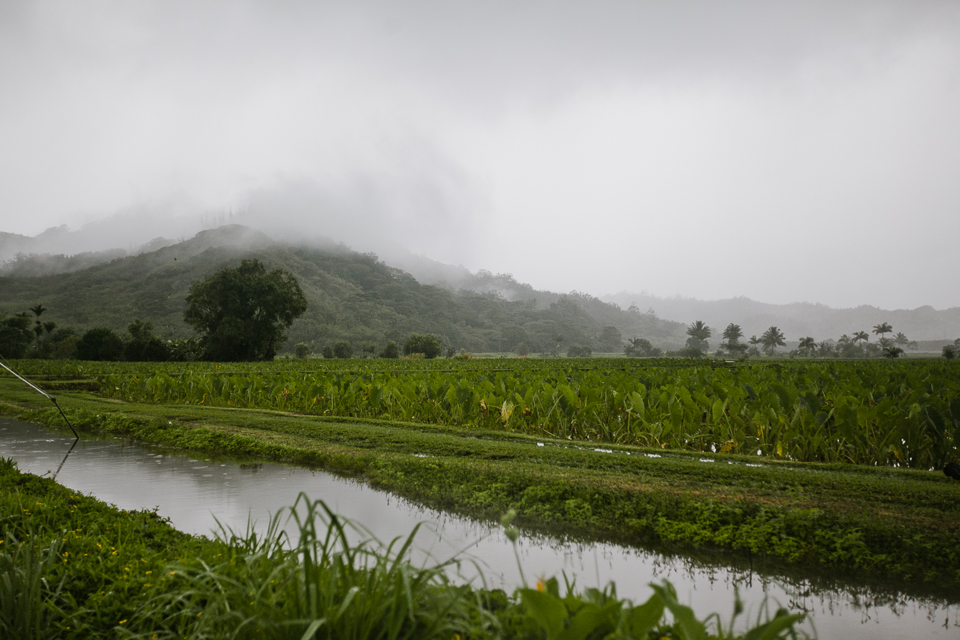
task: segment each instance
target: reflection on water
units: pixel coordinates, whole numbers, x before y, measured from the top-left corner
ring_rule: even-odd
[[[418,533],[414,562],[443,561],[456,554],[479,564],[488,586],[512,590],[521,581],[513,548],[499,527],[428,510],[354,482],[321,472],[270,463],[242,463],[194,457],[171,451],[110,440],[83,438],[57,476],[57,482],[125,509],[155,509],[183,532],[209,535],[219,523],[241,532],[252,519],[262,531],[274,512],[295,502],[300,491],[315,499],[323,499],[332,510],[362,525],[381,541],[408,534],[419,521],[429,523]],[[647,583],[667,578],[676,586],[679,597],[702,614],[717,611],[727,620],[732,609],[735,585],[749,608],[745,620],[754,619],[764,596],[791,609],[809,611],[821,638],[956,638],[960,632],[960,607],[933,599],[921,599],[848,587],[828,589],[802,581],[787,583],[760,578],[748,569],[719,568],[610,544],[586,544],[523,536],[518,551],[526,578],[566,574],[581,588],[616,582],[618,594],[640,602],[651,595]],[[0,418],[0,456],[16,459],[21,470],[48,476],[60,465],[73,439],[50,432],[39,426]],[[480,580],[472,562],[460,564],[464,579]]]

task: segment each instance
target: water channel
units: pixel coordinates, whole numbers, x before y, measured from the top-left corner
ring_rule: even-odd
[[[323,472],[285,465],[216,459],[110,439],[83,438],[55,476],[59,483],[124,509],[155,509],[180,531],[210,536],[220,523],[242,533],[252,519],[261,530],[276,510],[294,503],[301,491],[313,499],[322,499],[336,512],[362,525],[382,542],[408,534],[418,522],[428,523],[418,532],[414,562],[443,561],[454,555],[477,561],[488,586],[511,590],[522,583],[514,550],[499,526],[456,517],[423,508],[370,487]],[[815,586],[804,580],[771,579],[753,573],[749,568],[720,567],[609,544],[587,544],[522,535],[517,544],[523,571],[528,580],[543,576],[574,576],[579,588],[616,583],[618,595],[642,602],[652,593],[647,585],[665,578],[673,583],[681,599],[702,616],[714,611],[729,621],[736,584],[747,607],[748,618],[753,620],[765,595],[775,610],[778,603],[793,610],[807,610],[821,638],[860,638],[911,639],[960,637],[960,605],[935,598],[918,598],[888,590]],[[33,424],[0,417],[0,456],[15,459],[21,471],[50,476],[57,470],[74,439]],[[463,580],[480,581],[471,562],[462,566]]]

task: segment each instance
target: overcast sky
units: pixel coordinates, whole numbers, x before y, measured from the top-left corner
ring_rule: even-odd
[[[363,251],[380,246],[386,237],[439,261],[511,274],[540,288],[601,294],[625,290],[713,299],[744,295],[767,302],[809,301],[844,307],[867,304],[890,308],[960,305],[960,2],[577,2],[176,2],[27,2],[0,0],[0,230],[32,235],[62,223],[74,228],[121,211],[149,211],[189,217],[232,211],[269,232],[329,235]]]

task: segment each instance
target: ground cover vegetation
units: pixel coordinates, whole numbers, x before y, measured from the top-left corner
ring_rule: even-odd
[[[242,454],[315,466],[354,476],[429,506],[490,519],[513,507],[521,524],[600,539],[747,555],[778,565],[898,580],[905,583],[960,587],[960,508],[956,484],[920,461],[956,456],[956,435],[956,375],[947,362],[796,363],[715,369],[692,359],[677,367],[634,368],[627,377],[604,361],[508,361],[513,368],[492,369],[502,361],[452,361],[429,360],[400,362],[381,379],[429,381],[434,374],[446,377],[451,397],[470,390],[470,402],[449,403],[457,411],[476,405],[476,412],[451,421],[437,419],[446,397],[423,395],[436,388],[412,385],[409,420],[376,419],[365,408],[360,417],[306,412],[317,396],[289,384],[323,375],[369,404],[372,372],[325,360],[251,364],[229,370],[212,363],[196,363],[177,373],[165,365],[116,364],[97,370],[99,363],[20,362],[18,367],[56,389],[96,388],[102,395],[69,391],[68,412],[77,428],[197,451]],[[603,432],[576,432],[576,424],[590,414],[573,411],[564,431],[553,434],[512,417],[537,407],[537,421],[551,415],[561,424],[555,405],[593,394],[584,381],[609,389],[601,398],[628,397],[630,404],[612,408],[611,421],[619,425],[635,408],[638,380],[665,403],[661,415],[633,423],[634,434],[653,427],[662,435],[678,414],[684,438],[649,447],[598,440]],[[786,444],[813,398],[799,399],[809,391],[785,388],[793,375],[801,384],[823,382],[812,424],[821,439],[853,438],[826,462],[802,463]],[[484,399],[499,375],[549,376],[571,388],[540,403],[506,409]],[[739,450],[723,438],[707,438],[704,423],[727,415],[736,404],[707,396],[710,389],[737,381],[743,391],[735,396],[754,412],[744,414],[744,436],[754,439]],[[865,429],[893,428],[904,419],[915,428],[912,436],[939,448],[935,454],[912,445],[875,463],[865,453],[880,450]],[[204,383],[230,379],[268,380],[262,408],[242,408]],[[6,411],[57,425],[61,418],[26,390],[3,384]],[[159,404],[136,394],[162,388],[161,379],[178,389],[189,380],[203,384],[183,387],[191,394]],[[334,395],[350,411],[360,402]],[[658,407],[651,393],[640,397],[646,407]],[[864,464],[850,464],[853,454],[864,455]],[[614,386],[633,379],[626,393]],[[849,394],[830,391],[842,382]],[[862,399],[852,411],[849,397]],[[158,375],[156,386],[141,383]],[[825,426],[836,417],[836,432]],[[816,422],[821,410],[829,419]]]
[[[744,610],[739,600],[726,627],[715,614],[704,619],[680,603],[670,583],[652,584],[653,595],[641,604],[618,596],[614,586],[578,591],[569,583],[563,596],[556,579],[545,579],[511,594],[453,582],[449,572],[459,559],[421,568],[408,563],[406,555],[417,531],[386,544],[373,540],[355,543],[348,536],[349,524],[320,503],[301,496],[305,509],[290,511],[300,532],[296,547],[287,545],[277,526],[286,512],[278,512],[266,534],[224,531],[213,540],[181,534],[152,512],[124,512],[40,477],[20,473],[12,462],[0,459],[0,519],[5,525],[0,549],[0,635],[24,640],[63,638],[465,638],[684,638],[793,638],[802,616],[778,610],[740,635],[732,631],[735,618]]]

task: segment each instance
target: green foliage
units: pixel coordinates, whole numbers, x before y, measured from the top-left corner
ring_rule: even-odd
[[[196,338],[189,338],[187,339],[180,339],[168,340],[166,344],[169,354],[169,360],[176,362],[193,362],[199,360],[202,354],[200,343]]]
[[[747,344],[740,342],[743,335],[741,327],[731,322],[725,329],[723,333],[724,342],[721,343],[718,355],[729,355],[736,358],[742,358],[746,356],[749,348]]]
[[[105,327],[98,327],[89,330],[77,341],[77,358],[82,360],[101,361],[118,361],[124,358],[124,345],[122,339],[110,329]]]
[[[307,344],[302,342],[295,345],[294,352],[297,358],[301,359],[305,359],[311,352],[310,346]]]
[[[387,359],[397,359],[400,355],[398,346],[396,342],[390,340],[387,344],[382,352],[379,357]]]
[[[403,346],[404,355],[422,354],[426,358],[430,359],[438,357],[442,352],[442,341],[438,336],[430,334],[424,334],[412,333],[406,339]]]
[[[772,355],[775,353],[778,346],[785,346],[785,335],[775,326],[771,326],[761,336],[760,341],[763,346],[763,351],[768,355]]]
[[[44,345],[48,346],[49,350],[48,354],[50,358],[60,360],[71,360],[76,358],[77,346],[80,336],[76,334],[76,331],[70,328],[64,329],[57,329],[50,338]]]
[[[712,335],[711,329],[702,321],[698,320],[691,324],[687,329],[688,338],[683,349],[678,354],[683,357],[701,357],[705,355],[709,349],[709,343],[707,339]]]
[[[354,352],[354,347],[349,341],[343,340],[335,342],[332,348],[334,358],[344,359],[351,358]]]
[[[623,346],[623,339],[621,331],[613,326],[604,326],[597,341],[597,347],[600,352],[615,353],[622,351]]]
[[[572,346],[568,348],[567,355],[568,358],[588,358],[592,356],[592,351],[589,346]]]
[[[659,348],[655,348],[647,339],[641,338],[635,338],[628,341],[627,345],[624,350],[624,354],[629,357],[659,357],[663,354]]]
[[[25,358],[33,337],[30,318],[27,314],[22,313],[9,318],[0,318],[0,356],[11,359]]]
[[[202,334],[201,343],[204,359],[216,361],[242,361],[271,360],[285,340],[285,330],[307,309],[307,302],[297,281],[290,273],[276,268],[268,273],[259,260],[242,260],[239,267],[219,271],[207,280],[195,282],[190,288],[184,320]]]
[[[127,328],[131,338],[124,346],[124,360],[138,362],[157,362],[166,361],[171,359],[170,351],[166,343],[153,335],[152,323],[143,321],[136,318]]]
[[[51,603],[59,597],[59,589],[50,585],[44,576],[50,574],[59,558],[62,542],[58,537],[45,541],[33,539],[19,540],[13,530],[7,530],[0,553],[0,637],[27,640],[42,640],[49,637],[52,630],[52,619],[55,609]],[[45,544],[49,544],[46,549],[41,548]]]
[[[960,457],[960,434],[954,426],[960,417],[960,373],[943,362],[885,362],[881,361],[772,363],[754,366],[675,366],[674,361],[618,361],[618,368],[609,368],[609,361],[583,361],[577,363],[539,360],[474,361],[438,361],[447,371],[412,361],[398,378],[393,363],[366,361],[348,374],[312,360],[304,371],[283,367],[213,370],[198,368],[130,374],[104,372],[99,379],[105,394],[129,400],[165,403],[199,403],[288,410],[329,415],[476,426],[480,428],[664,448],[746,454],[801,461],[838,462],[930,468]]]

